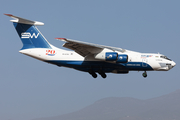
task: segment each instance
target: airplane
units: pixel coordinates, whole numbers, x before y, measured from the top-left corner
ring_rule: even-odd
[[[167,71],[173,68],[176,64],[176,63],[164,55],[160,54],[150,53],[142,53],[120,48],[101,45],[84,42],[79,41],[70,39],[62,38],[54,38],[58,40],[64,41],[63,47],[73,50],[74,51],[69,51],[58,48],[49,43],[43,35],[38,29],[37,26],[41,26],[45,24],[44,23],[36,21],[29,20],[9,14],[3,14],[10,17],[15,19],[9,21],[13,22],[15,28],[23,44],[23,46],[19,52],[26,55],[42,61],[56,65],[60,67],[66,67],[85,72],[88,72],[93,78],[97,78],[97,72],[103,78],[107,77],[106,73],[125,74],[129,73],[129,71],[145,71],[141,74],[145,79],[147,76],[147,71]]]

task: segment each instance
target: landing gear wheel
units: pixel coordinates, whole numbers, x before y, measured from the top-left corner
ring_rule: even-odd
[[[106,78],[107,76],[105,73],[100,75],[103,77],[101,78]]]
[[[95,73],[93,74],[92,75],[93,78],[97,78],[97,74]]]
[[[108,76],[104,73],[106,72],[100,71],[97,72],[101,75],[102,78],[106,78]]]
[[[97,74],[93,71],[89,71],[89,74],[92,75],[93,78],[97,78]]]
[[[145,79],[147,76],[146,70],[142,75]]]

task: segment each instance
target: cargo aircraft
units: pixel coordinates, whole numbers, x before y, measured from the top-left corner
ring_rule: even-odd
[[[9,21],[13,22],[15,28],[23,44],[23,46],[19,52],[42,61],[56,65],[75,69],[80,71],[87,72],[95,78],[97,77],[97,73],[102,76],[103,79],[107,77],[106,73],[110,73],[123,74],[129,73],[129,71],[143,71],[143,77],[147,77],[147,71],[167,71],[174,67],[176,63],[167,57],[161,54],[149,53],[142,53],[120,48],[101,45],[84,42],[63,38],[55,38],[65,42],[62,46],[74,51],[69,51],[57,48],[49,43],[36,26],[41,26],[45,24],[37,21],[32,21],[9,14],[4,14],[15,19]]]

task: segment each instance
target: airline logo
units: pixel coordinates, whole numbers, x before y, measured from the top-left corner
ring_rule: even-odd
[[[121,57],[120,55],[119,59],[123,59],[122,55]]]
[[[141,55],[141,58],[147,58],[152,57],[152,55]]]
[[[55,50],[46,50],[46,55],[53,56],[55,55]]]
[[[112,58],[112,57],[111,53],[107,58],[110,59],[108,58]]]
[[[30,32],[23,32],[25,33],[21,33],[21,38],[37,38],[39,36],[39,32],[37,35],[35,33],[31,34]]]

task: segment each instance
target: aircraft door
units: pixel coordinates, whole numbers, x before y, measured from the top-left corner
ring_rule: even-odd
[[[146,59],[142,59],[142,67],[147,67],[147,64],[148,60]]]

